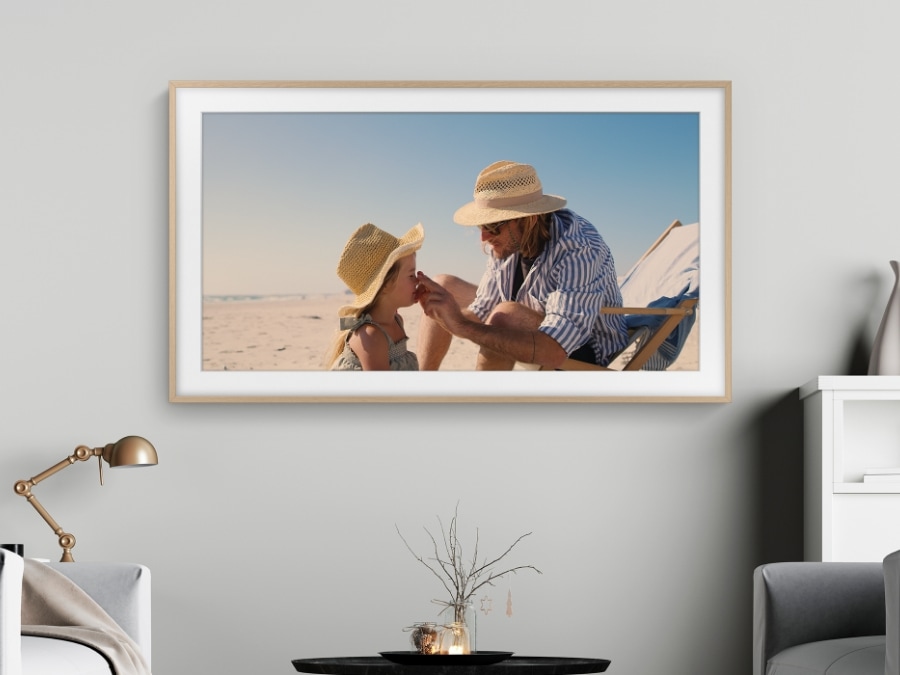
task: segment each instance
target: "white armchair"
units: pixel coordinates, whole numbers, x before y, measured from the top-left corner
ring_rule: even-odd
[[[110,675],[111,669],[105,658],[98,652],[80,643],[55,638],[21,635],[21,606],[24,559],[8,551],[0,549],[0,675],[65,675],[69,673]],[[145,566],[133,563],[104,562],[44,563],[65,575],[88,594],[137,644],[149,667],[151,659],[151,624],[150,571]]]

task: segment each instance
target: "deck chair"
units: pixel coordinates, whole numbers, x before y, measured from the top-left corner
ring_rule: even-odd
[[[606,367],[568,359],[561,365],[560,370],[665,370],[677,359],[695,322],[699,297],[699,224],[684,225],[675,219],[619,282],[624,307],[604,307],[601,312],[624,314],[630,337],[628,344]]]

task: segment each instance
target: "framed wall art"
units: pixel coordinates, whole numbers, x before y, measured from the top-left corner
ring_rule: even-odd
[[[171,81],[170,88],[170,398],[172,402],[729,402],[731,394],[730,224],[731,218],[731,84],[727,82],[476,81],[396,82],[292,81]],[[416,253],[415,267],[433,280],[447,274],[479,285],[497,249],[480,228],[454,222],[457,210],[470,203],[502,211],[513,193],[486,198],[476,183],[496,161],[523,165],[537,177],[527,193],[536,199],[558,198],[568,221],[588,221],[610,252],[606,276],[620,289],[623,306],[649,308],[639,321],[631,309],[603,308],[604,321],[627,321],[634,343],[601,368],[571,358],[559,368],[536,369],[525,355],[510,371],[477,370],[480,346],[471,340],[455,338],[437,371],[335,371],[325,357],[340,334],[338,311],[359,298],[336,273],[344,245],[359,227],[369,222],[398,239],[421,224],[425,237]],[[516,299],[560,323],[595,320],[593,309],[571,317],[593,292],[557,270],[538,255],[529,274],[544,274],[544,292],[525,285]],[[416,303],[400,309],[410,351],[419,351],[423,309]],[[548,239],[574,255],[558,223]]]

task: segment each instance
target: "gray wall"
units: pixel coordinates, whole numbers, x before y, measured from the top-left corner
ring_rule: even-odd
[[[697,0],[618,3],[584,0],[426,3],[166,0],[145,3],[0,0],[0,226],[0,274],[4,295],[0,358],[2,396],[0,533],[35,557],[58,557],[53,534],[9,488],[69,454],[77,444],[102,445],[129,433],[147,436],[160,451],[157,469],[111,474],[101,490],[94,467],[74,467],[38,488],[45,505],[79,540],[75,558],[144,561],[154,573],[154,667],[155,673],[289,673],[291,658],[373,653],[406,647],[403,625],[433,617],[437,582],[411,558],[394,530],[395,523],[425,553],[421,526],[449,516],[459,499],[463,535],[479,526],[483,546],[498,548],[530,530],[514,561],[540,566],[544,576],[522,574],[492,589],[495,611],[480,624],[480,648],[611,658],[616,675],[750,673],[751,570],[762,561],[801,558],[801,411],[795,389],[816,375],[860,373],[892,281],[887,261],[900,255],[896,202],[900,135],[896,121],[899,5],[894,1],[722,3]],[[167,83],[176,79],[725,79],[733,81],[733,402],[729,404],[559,405],[225,405],[168,403]],[[503,615],[508,590],[515,604],[512,619]]]

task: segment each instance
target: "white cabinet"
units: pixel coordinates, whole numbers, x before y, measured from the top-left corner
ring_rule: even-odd
[[[810,381],[799,390],[804,408],[804,553],[806,560],[841,561],[881,561],[885,555],[900,548],[900,480],[864,481],[864,474],[873,470],[900,466],[900,376],[823,376]]]

